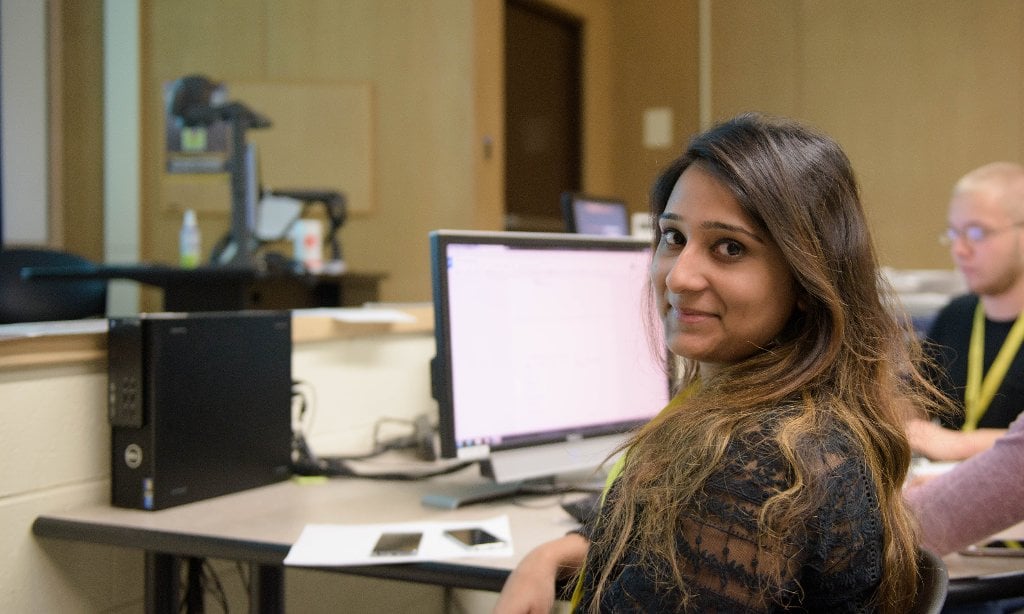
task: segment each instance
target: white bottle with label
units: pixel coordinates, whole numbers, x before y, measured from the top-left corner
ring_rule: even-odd
[[[302,264],[307,272],[318,273],[323,270],[323,259],[322,226],[320,220],[301,218],[294,223],[293,230],[293,259]]]
[[[182,268],[196,268],[199,264],[201,256],[201,238],[194,209],[187,209],[184,213],[184,217],[179,237],[180,259],[179,263]]]

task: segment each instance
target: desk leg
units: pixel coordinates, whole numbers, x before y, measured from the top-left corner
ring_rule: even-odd
[[[146,551],[145,556],[145,608],[146,614],[176,614],[179,585],[177,558],[172,555]]]
[[[284,614],[284,572],[282,566],[264,565],[250,563],[250,614]]]
[[[204,610],[204,599],[203,572],[204,558],[188,557],[187,564],[188,571],[185,604],[187,614],[203,614]]]

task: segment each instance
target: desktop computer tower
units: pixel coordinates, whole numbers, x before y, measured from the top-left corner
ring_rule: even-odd
[[[108,338],[108,402],[112,449],[112,504],[120,507],[157,510],[273,483],[290,477],[291,437],[291,321],[289,312],[241,311],[237,312],[165,313],[110,319]]]

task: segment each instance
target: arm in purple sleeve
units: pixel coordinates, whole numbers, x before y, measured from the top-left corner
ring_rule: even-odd
[[[942,555],[958,550],[1024,520],[1024,413],[1013,422],[1004,436],[997,440],[993,447],[962,462],[952,470],[906,491],[905,496],[921,525],[923,545]]]

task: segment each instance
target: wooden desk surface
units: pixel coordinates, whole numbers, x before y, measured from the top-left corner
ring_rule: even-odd
[[[344,478],[306,484],[290,481],[155,512],[124,509],[103,505],[39,517],[32,528],[36,535],[143,549],[178,555],[233,559],[271,565],[280,564],[306,524],[356,524],[419,521],[473,521],[507,513],[511,525],[515,555],[504,558],[469,558],[446,562],[344,569],[346,573],[434,583],[461,588],[499,590],[508,572],[536,545],[569,532],[576,524],[559,506],[559,496],[529,496],[516,500],[474,504],[453,511],[422,506],[420,498],[440,485],[473,484],[481,482],[475,466],[436,481],[402,482]],[[963,556],[956,553],[945,558],[952,582],[993,575],[1024,573],[1024,557]],[[1024,523],[1006,533],[1020,535]]]
[[[33,526],[35,535],[149,550],[176,555],[231,559],[271,565],[280,564],[306,524],[356,524],[419,521],[475,521],[503,514],[509,515],[515,556],[504,558],[467,558],[454,561],[344,569],[347,573],[425,582],[460,588],[499,590],[507,574],[529,550],[547,540],[565,534],[576,524],[559,506],[559,496],[523,497],[521,506],[510,500],[476,504],[452,511],[422,506],[419,498],[432,491],[432,484],[472,484],[481,482],[475,466],[437,481],[404,482],[343,478],[308,484],[289,481],[154,512],[118,508],[102,505],[38,517]]]
[[[1024,572],[1024,556],[1010,556],[1006,557],[992,556],[977,556],[954,553],[944,557],[951,578],[961,578],[974,577],[1011,572]],[[993,536],[992,539],[1020,540],[1024,535],[1024,521],[1014,526]]]

